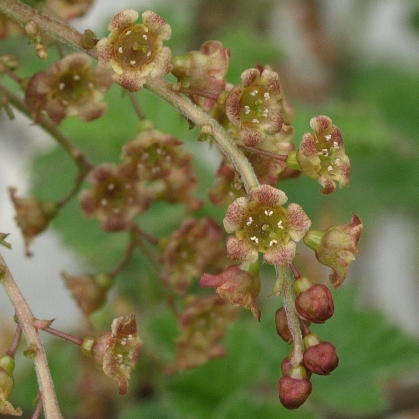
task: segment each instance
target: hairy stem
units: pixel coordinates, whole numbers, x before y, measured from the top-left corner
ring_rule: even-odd
[[[59,407],[56,397],[53,383],[48,366],[43,346],[39,336],[37,328],[33,325],[35,318],[22,294],[16,284],[1,255],[0,256],[0,282],[2,282],[10,300],[14,307],[19,324],[26,338],[28,344],[28,348],[34,353],[34,362],[36,371],[44,409],[45,419],[63,419]]]
[[[289,329],[292,336],[293,346],[292,354],[290,359],[293,366],[300,364],[303,358],[303,342],[300,324],[295,307],[295,296],[293,283],[294,279],[291,269],[287,268],[284,277],[283,291],[284,307],[286,313]]]

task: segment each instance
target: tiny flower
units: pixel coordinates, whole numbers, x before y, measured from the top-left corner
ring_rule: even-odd
[[[363,227],[360,218],[354,213],[348,224],[333,226],[323,231],[313,230],[308,232],[304,239],[304,243],[315,251],[315,254],[319,262],[327,266],[331,267],[333,271],[329,278],[333,286],[337,288],[343,283],[346,278],[349,265],[355,260],[355,255],[357,251],[357,247]]]
[[[284,407],[291,410],[299,408],[307,399],[311,393],[312,389],[312,385],[307,376],[306,370],[301,364],[296,367],[291,368],[287,375],[282,376],[278,384],[279,398]]]
[[[243,264],[239,266],[234,265],[227,268],[218,275],[213,275],[206,273],[201,277],[200,285],[204,287],[214,287],[217,293],[223,298],[227,299],[231,304],[243,306],[245,308],[250,309],[255,318],[260,321],[261,312],[256,300],[256,298],[260,291],[261,283],[258,274],[253,274],[244,268],[248,264]]]
[[[282,308],[277,309],[275,313],[275,322],[276,330],[278,334],[285,342],[290,343],[291,343],[292,339],[292,337],[291,333],[289,329],[288,321],[284,307],[280,307]]]
[[[73,53],[54,63],[48,70],[37,73],[30,80],[26,93],[25,101],[34,114],[36,121],[44,110],[52,120],[59,124],[65,117],[78,116],[81,121],[89,121],[99,118],[107,109],[106,103],[102,102],[103,94],[111,85],[112,81],[108,73],[100,69],[91,67],[91,59],[83,53]]]
[[[235,307],[217,295],[206,297],[194,298],[179,316],[178,320],[179,328],[181,332],[180,336],[176,339],[177,353],[177,358],[176,362],[168,367],[166,372],[170,373],[200,366],[211,359],[222,357],[226,355],[225,348],[219,344],[226,332],[226,327],[235,320],[236,312]]]
[[[173,58],[173,68],[172,72],[177,78],[179,82],[179,89],[190,96],[192,100],[204,109],[208,110],[212,108],[219,94],[225,90],[226,82],[224,78],[228,69],[230,57],[230,52],[228,48],[224,48],[219,41],[207,41],[202,46],[200,51],[191,51],[185,56],[178,56]]]
[[[310,333],[304,337],[304,343],[306,347],[303,357],[304,365],[311,371],[316,374],[323,375],[328,375],[338,366],[339,360],[335,347],[332,343],[320,340],[317,335],[313,333]]]
[[[205,218],[200,220],[190,218],[183,221],[179,229],[172,234],[164,243],[161,258],[167,270],[167,283],[181,295],[185,294],[186,290],[191,285],[193,278],[199,278],[207,269],[216,269],[223,268],[226,262],[224,240],[224,233],[221,227],[213,220],[209,218]]]
[[[13,358],[9,355],[5,354],[5,355],[0,356],[0,414],[5,415],[17,416],[21,416],[22,412],[20,408],[15,409],[12,405],[8,400],[9,397],[13,389],[14,385],[13,371],[15,367],[15,363]]]
[[[131,169],[137,174],[139,179],[150,181],[151,180],[166,178],[172,170],[189,165],[192,158],[192,155],[181,149],[182,142],[174,137],[167,135],[155,128],[150,121],[142,121],[142,125],[146,128],[141,130],[135,139],[126,143],[123,147],[122,152],[122,157],[127,170]]]
[[[31,252],[29,250],[29,246],[33,240],[33,238],[44,231],[48,226],[50,221],[54,218],[58,211],[58,207],[56,203],[52,201],[39,201],[36,197],[20,198],[16,196],[16,188],[10,187],[9,191],[16,213],[15,218],[20,229],[21,229],[25,244],[27,256],[31,256]]]
[[[92,170],[89,174],[88,178],[93,188],[87,191],[83,191],[80,197],[80,201],[83,212],[87,218],[92,218],[97,217],[100,221],[100,227],[106,232],[128,229],[133,225],[133,217],[146,211],[153,200],[153,196],[148,191],[144,189],[143,185],[135,179],[129,177],[121,170],[121,166],[108,163],[103,163]]]
[[[335,182],[338,183],[340,188],[348,186],[350,182],[350,162],[348,157],[345,153],[344,145],[340,131],[327,116],[319,116],[310,120],[310,125],[314,131],[314,135],[310,133],[306,133],[303,138],[299,148],[296,154],[296,158],[303,173],[309,177],[317,180],[323,187],[322,193],[327,194],[331,193],[335,190],[336,186]]]
[[[61,272],[66,285],[70,290],[78,305],[87,317],[100,307],[105,302],[108,290],[109,290],[112,284],[112,279],[107,273],[101,273],[94,275],[85,274],[76,276],[70,275],[65,272]]]
[[[90,338],[84,338],[81,349],[84,354],[93,358],[94,364],[99,370],[103,370],[105,374],[117,382],[120,394],[126,394],[128,390],[128,381],[130,377],[130,372],[134,369],[142,348],[142,341],[137,333],[137,329],[135,315],[131,315],[120,317],[113,320],[110,331],[96,339]]]
[[[97,45],[99,67],[112,68],[114,73],[112,77],[114,81],[130,91],[139,91],[149,78],[159,78],[171,71],[171,52],[169,48],[162,45],[164,40],[170,39],[171,29],[164,19],[152,11],[147,11],[142,14],[142,23],[136,24],[139,15],[134,9],[126,9],[115,16],[108,25],[109,36],[100,40]]]
[[[258,144],[262,141],[266,134],[275,134],[281,131],[283,121],[281,109],[281,90],[277,73],[269,70],[260,71],[259,69],[254,68],[244,71],[241,76],[242,83],[232,88],[229,93],[225,102],[226,114],[231,122],[240,128],[239,138],[242,143],[247,146],[254,146]]]
[[[303,238],[312,223],[298,204],[290,204],[286,210],[282,205],[288,200],[285,193],[268,185],[262,185],[250,191],[249,198],[244,197],[238,198],[228,207],[226,216],[224,220],[224,226],[227,232],[231,233],[235,232],[237,236],[230,236],[227,241],[227,253],[232,259],[254,263],[258,258],[258,253],[262,252],[264,261],[270,264],[280,266],[287,266],[292,262],[296,251],[296,243]]]
[[[298,314],[308,321],[315,323],[323,323],[333,315],[334,311],[334,305],[332,296],[330,291],[324,284],[315,284],[305,277],[300,277],[294,282],[294,287],[298,295],[295,302],[295,306]]]

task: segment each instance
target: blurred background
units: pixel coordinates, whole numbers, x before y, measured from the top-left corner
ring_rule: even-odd
[[[289,349],[276,336],[272,318],[279,301],[268,298],[273,282],[268,282],[261,299],[262,324],[256,324],[246,313],[224,340],[230,356],[179,376],[164,377],[160,363],[173,356],[174,325],[166,313],[152,316],[147,308],[142,308],[144,340],[150,339],[153,350],[145,350],[143,362],[134,373],[132,393],[122,401],[112,393],[107,402],[109,419],[152,418],[382,418],[390,419],[419,418],[419,257],[419,2],[415,0],[224,0],[200,1],[96,1],[87,15],[71,23],[81,31],[90,28],[100,37],[106,34],[106,21],[127,6],[140,12],[150,8],[165,18],[172,27],[173,35],[168,44],[175,55],[198,49],[205,40],[217,39],[231,49],[231,66],[227,77],[229,82],[238,83],[242,71],[258,63],[269,64],[279,73],[283,90],[294,110],[295,144],[308,131],[310,118],[321,114],[329,115],[342,132],[352,169],[351,186],[328,196],[321,195],[315,182],[305,179],[283,181],[278,185],[289,197],[289,201],[301,204],[318,229],[348,222],[353,211],[365,222],[356,262],[351,267],[347,283],[334,293],[336,312],[331,320],[315,329],[321,338],[335,343],[341,360],[339,368],[328,377],[313,377],[313,396],[296,412],[286,412],[277,401],[276,387],[281,361]],[[87,268],[95,269],[119,259],[118,251],[125,243],[117,234],[112,240],[96,235],[81,217],[76,203],[54,222],[52,230],[35,239],[32,259],[24,258],[22,240],[13,220],[13,211],[7,192],[7,186],[16,186],[21,194],[30,193],[49,198],[61,197],[71,178],[71,167],[66,179],[64,173],[71,165],[49,137],[17,112],[13,122],[0,112],[0,231],[9,232],[13,250],[2,253],[36,316],[40,318],[56,318],[56,328],[76,328],[82,317],[60,278],[59,271],[80,272]],[[118,161],[120,146],[135,134],[134,113],[116,88],[108,94],[110,109],[104,122],[91,123],[89,131],[77,121],[64,121],[63,127],[94,161]],[[203,186],[201,192],[203,199],[217,165],[217,156],[203,144],[195,144],[197,131],[188,131],[185,123],[147,92],[139,92],[139,99],[149,118],[160,128],[180,138],[196,157],[196,167]],[[139,271],[141,261],[135,261],[118,285],[122,294],[136,296],[130,273],[145,283],[152,273]],[[66,382],[56,384],[59,391],[76,393],[77,375],[71,381],[59,363],[70,355],[60,346],[60,355],[50,360],[59,377],[66,375]],[[22,59],[32,54],[25,42],[11,39],[0,42],[0,55],[18,51]],[[303,274],[323,280],[329,275],[302,251]],[[70,397],[64,403],[68,418],[93,418]],[[9,301],[0,292],[0,315],[4,330],[13,312]],[[24,397],[31,384],[15,389],[22,408],[31,403]],[[142,295],[155,296],[154,286],[141,285]],[[222,211],[207,209],[205,214],[222,220]],[[149,219],[149,225],[158,231],[158,220]]]

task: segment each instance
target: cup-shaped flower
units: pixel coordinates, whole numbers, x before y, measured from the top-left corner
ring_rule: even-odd
[[[226,351],[224,347],[219,344],[225,334],[227,326],[233,322],[236,316],[236,308],[217,295],[212,296],[195,298],[191,296],[188,302],[186,309],[179,315],[178,320],[180,335],[176,340],[177,351],[177,358],[175,363],[167,367],[166,372],[170,373],[200,366],[211,359],[222,357],[226,356]]]
[[[70,290],[78,305],[85,315],[88,316],[100,307],[105,302],[108,290],[109,290],[112,284],[112,279],[108,274],[104,273],[94,274],[96,275],[85,274],[74,276],[62,271],[62,276],[68,289]]]
[[[322,194],[330,194],[336,189],[336,181],[341,188],[349,185],[350,181],[350,162],[348,157],[345,153],[344,145],[340,131],[327,116],[319,116],[311,119],[310,126],[314,131],[314,135],[310,133],[306,133],[303,138],[299,148],[296,154],[296,158],[303,173],[309,177],[317,180],[319,184],[323,186]]]
[[[175,137],[167,135],[159,130],[155,129],[151,121],[142,121],[141,124],[144,128],[140,132],[135,139],[126,143],[122,149],[122,158],[125,163],[126,169],[132,171],[137,174],[138,178],[147,181],[164,178],[174,169],[188,165],[191,161],[192,155],[183,150],[179,146],[183,143]]]
[[[315,255],[319,262],[332,268],[333,272],[329,277],[330,281],[336,289],[343,283],[346,278],[349,265],[355,260],[355,255],[357,251],[357,247],[363,227],[361,220],[355,213],[347,225],[339,225],[330,227],[324,231],[314,230],[309,231],[304,238],[304,243],[315,251]]]
[[[211,218],[198,219],[188,218],[182,222],[180,228],[176,231],[162,243],[162,248],[161,259],[167,271],[167,278],[165,278],[168,285],[180,295],[184,295],[188,287],[191,285],[193,278],[198,278],[207,270],[219,270],[225,267],[227,263],[227,257],[225,256],[224,233],[221,227]]]
[[[254,146],[261,142],[266,134],[275,134],[281,131],[283,121],[281,109],[281,92],[278,75],[277,73],[269,70],[260,71],[259,69],[254,68],[244,71],[241,76],[242,83],[233,87],[228,94],[225,104],[225,110],[228,117],[231,122],[240,128],[239,138],[242,143],[247,146]]]
[[[13,389],[14,385],[13,370],[14,372],[15,364],[14,359],[9,355],[5,354],[5,355],[0,356],[0,414],[5,415],[17,416],[21,416],[22,412],[20,408],[15,409],[12,405],[8,400],[9,397]]]
[[[112,80],[108,72],[98,68],[91,67],[91,59],[84,53],[73,53],[54,63],[48,70],[37,73],[31,78],[26,92],[25,101],[34,114],[35,122],[39,119],[41,112],[45,111],[52,120],[59,124],[65,117],[78,116],[81,121],[89,121],[99,118],[107,110],[107,104],[102,102],[103,94],[112,85]]]
[[[248,197],[237,198],[228,208],[224,222],[224,226],[227,232],[231,233],[235,232],[237,236],[230,236],[227,240],[227,253],[232,259],[249,262],[255,262],[258,258],[258,252],[263,253],[263,258],[266,263],[278,266],[288,266],[294,258],[296,250],[296,242],[302,239],[311,225],[311,221],[300,206],[292,203],[285,209],[282,205],[288,200],[284,192],[268,185],[262,185],[251,190]]]
[[[50,221],[54,218],[58,211],[58,207],[56,203],[52,201],[41,201],[34,197],[21,198],[16,196],[16,188],[10,187],[9,191],[16,213],[15,218],[19,227],[20,228],[24,239],[27,256],[30,256],[29,245],[33,241],[34,237],[43,232],[48,226]]]
[[[135,10],[127,9],[114,16],[108,26],[109,36],[100,40],[97,45],[99,67],[112,68],[114,73],[112,77],[114,81],[130,91],[139,91],[149,78],[160,78],[172,70],[171,60],[172,58],[170,49],[163,45],[163,41],[171,38],[171,28],[162,17],[151,11],[147,11],[142,14],[142,23],[135,24],[139,16]]]
[[[80,201],[83,212],[87,218],[98,218],[100,221],[100,227],[105,231],[119,231],[130,228],[133,223],[133,217],[146,211],[150,205],[153,199],[152,194],[135,178],[133,179],[126,175],[120,166],[108,163],[103,163],[92,170],[89,174],[88,179],[93,186],[91,190],[83,191],[80,197]]]
[[[173,65],[172,73],[177,77],[179,86],[176,88],[190,96],[192,100],[204,109],[208,110],[212,108],[218,96],[226,88],[226,81],[224,78],[228,69],[230,57],[230,50],[223,47],[219,41],[212,40],[204,43],[199,51],[191,51],[185,56],[180,56],[174,57],[172,61]]]
[[[111,331],[95,339],[88,337],[84,339],[81,348],[82,352],[86,355],[92,357],[95,365],[99,370],[103,370],[105,374],[117,382],[120,394],[126,394],[128,390],[128,381],[130,377],[130,372],[134,369],[142,348],[142,341],[137,333],[137,329],[135,315],[132,314],[114,319],[111,326]]]
[[[254,274],[245,269],[247,264],[243,264],[239,266],[235,265],[230,266],[217,275],[213,275],[206,273],[201,277],[200,285],[204,287],[213,287],[219,295],[227,300],[234,305],[240,305],[247,309],[250,309],[255,318],[260,321],[261,312],[256,300],[257,297],[260,291],[261,283],[258,274]]]

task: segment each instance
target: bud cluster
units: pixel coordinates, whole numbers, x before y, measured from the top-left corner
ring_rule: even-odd
[[[293,284],[296,296],[295,306],[302,336],[303,356],[301,360],[296,359],[291,355],[283,360],[281,366],[282,376],[278,382],[279,398],[284,407],[291,409],[299,408],[311,394],[312,388],[310,378],[312,374],[328,375],[338,366],[339,360],[335,347],[332,343],[323,341],[314,333],[310,331],[310,323],[320,324],[331,318],[334,312],[334,302],[330,291],[324,284],[316,284],[307,278],[298,276]],[[275,312],[275,322],[278,335],[287,343],[293,343],[293,337],[285,308],[281,307]]]

